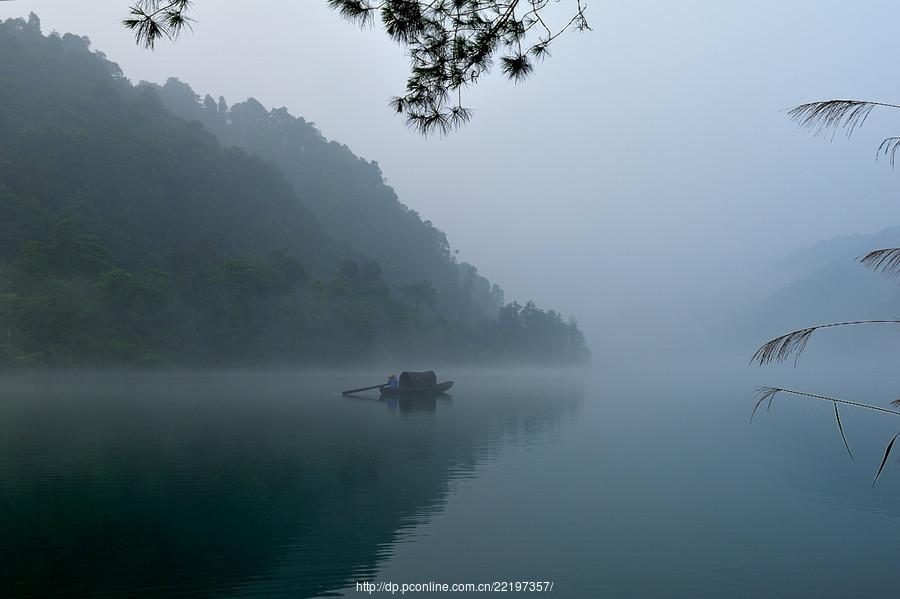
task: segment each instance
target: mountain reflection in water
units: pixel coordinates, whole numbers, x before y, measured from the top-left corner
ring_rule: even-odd
[[[335,392],[353,381],[339,376],[286,374],[88,374],[4,378],[0,446],[0,596],[270,596],[303,597],[327,595],[356,580],[369,579],[407,529],[428,520],[446,501],[451,480],[472,475],[473,469],[509,444],[538,442],[555,431],[563,414],[577,411],[582,397],[579,385],[567,378],[482,376],[459,379],[451,397],[423,399],[344,398]]]

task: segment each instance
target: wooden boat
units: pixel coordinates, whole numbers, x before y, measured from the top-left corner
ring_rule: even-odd
[[[343,392],[345,396],[378,388],[382,397],[406,397],[410,398],[421,397],[434,397],[446,393],[453,385],[453,381],[437,382],[436,374],[432,371],[418,372],[403,371],[400,376],[395,387],[390,387],[386,384],[348,390]]]
[[[439,395],[443,394],[453,386],[453,381],[444,381],[446,382],[437,383],[427,386],[411,388],[405,388],[401,387],[395,388],[390,388],[385,385],[379,388],[382,397],[426,397]]]

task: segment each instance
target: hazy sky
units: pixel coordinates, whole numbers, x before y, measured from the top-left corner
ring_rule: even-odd
[[[341,20],[322,0],[233,2],[195,1],[195,29],[174,46],[164,43],[153,53],[138,48],[120,23],[129,1],[77,2],[18,0],[0,3],[0,18],[37,12],[45,29],[87,35],[135,81],[180,77],[201,94],[224,95],[230,103],[252,95],[268,106],[285,106],[317,124],[326,136],[348,144],[358,155],[377,160],[402,200],[446,232],[460,255],[506,289],[508,298],[529,299],[577,316],[597,343],[605,324],[635,321],[645,328],[663,321],[696,318],[748,285],[759,265],[799,245],[840,234],[871,231],[900,222],[896,191],[900,176],[873,158],[880,136],[900,134],[900,114],[876,114],[849,143],[838,137],[832,144],[794,128],[781,110],[808,100],[848,97],[900,101],[900,83],[892,76],[900,8],[896,2],[809,0],[738,2],[715,0],[591,2],[588,10],[594,32],[565,36],[529,82],[515,86],[494,75],[468,94],[467,103],[475,109],[474,122],[448,138],[423,139],[408,130],[385,106],[403,88],[408,64],[402,52],[378,28],[363,31]]]

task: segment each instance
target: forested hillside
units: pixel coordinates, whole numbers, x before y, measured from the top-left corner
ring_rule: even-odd
[[[386,185],[378,164],[356,157],[347,146],[326,139],[314,125],[282,108],[268,111],[253,98],[229,107],[224,98],[214,99],[208,95],[202,100],[186,83],[171,78],[164,86],[155,86],[167,109],[187,120],[200,122],[226,145],[236,146],[277,164],[328,232],[356,254],[374,259],[381,265],[384,279],[395,286],[426,279],[432,281],[437,293],[437,309],[448,316],[474,322],[495,319],[503,301],[503,292],[479,274],[473,265],[455,262],[446,235],[401,203],[392,188]]]
[[[502,292],[468,265],[455,262],[444,234],[400,203],[375,164],[359,159],[346,147],[326,140],[311,124],[282,110],[267,111],[253,99],[231,107],[208,98],[201,103],[187,85],[172,80],[163,87],[131,84],[116,65],[90,50],[88,40],[72,35],[42,35],[38,18],[0,22],[0,278],[0,363],[6,367],[57,365],[169,365],[200,366],[326,363],[419,356],[468,361],[523,359],[559,363],[579,362],[588,355],[578,326],[533,305],[503,304]]]

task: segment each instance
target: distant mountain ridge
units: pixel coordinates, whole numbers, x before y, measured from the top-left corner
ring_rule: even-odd
[[[778,266],[794,276],[801,277],[806,275],[833,262],[851,260],[858,258],[875,249],[886,247],[900,247],[900,225],[895,225],[871,234],[855,234],[839,236],[817,242],[811,245],[796,249],[779,261]]]
[[[898,280],[871,271],[857,260],[871,250],[900,246],[900,226],[893,226],[872,234],[860,234],[836,237],[796,250],[774,265],[773,270],[789,278],[789,282],[778,289],[757,305],[742,320],[744,329],[754,334],[758,342],[789,331],[813,325],[854,320],[900,318],[900,287]],[[869,333],[863,330],[853,331],[854,338],[862,341]]]

